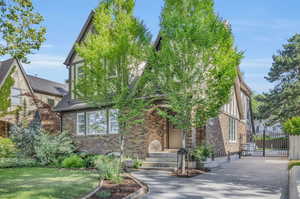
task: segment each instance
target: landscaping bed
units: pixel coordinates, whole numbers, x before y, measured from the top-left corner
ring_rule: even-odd
[[[106,180],[103,183],[102,187],[97,193],[93,195],[90,199],[104,199],[102,198],[109,199],[121,199],[126,197],[136,192],[142,188],[136,181],[131,178],[127,176],[126,175],[120,184],[115,184],[110,181]]]
[[[60,199],[70,199],[79,198],[85,195],[93,190],[97,187],[99,183],[99,179],[97,173],[91,171],[79,170],[56,169],[54,168],[8,168],[6,169],[0,169],[0,198],[3,199]]]

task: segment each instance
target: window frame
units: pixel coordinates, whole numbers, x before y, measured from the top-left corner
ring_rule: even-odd
[[[237,120],[231,117],[229,117],[229,128],[227,129],[229,129],[228,133],[229,131],[229,135],[228,137],[229,143],[236,143],[237,141]]]
[[[14,86],[11,90],[11,97],[10,95],[11,101],[11,105],[14,106],[20,106],[22,104],[22,100],[21,96],[22,94],[22,90],[20,88],[16,88]],[[18,95],[14,95],[14,91],[18,91],[19,93]],[[19,102],[16,104],[13,99],[17,99]]]
[[[91,111],[79,112],[76,115],[76,135],[79,136],[87,136],[106,135],[110,135],[119,134],[119,124],[117,119],[117,115],[112,121],[112,115],[111,117],[112,112],[117,112],[116,114],[118,114],[118,111],[117,109],[112,109],[108,108],[110,109],[104,109]],[[101,111],[103,116],[104,114],[105,120],[103,124],[105,124],[105,130],[101,132],[96,130],[92,133],[90,133],[91,126],[90,123],[90,115],[93,114],[101,113]],[[80,126],[79,119],[80,115],[84,117],[84,128],[85,126],[84,132],[80,132]],[[112,131],[112,128],[113,124],[111,123],[116,123],[117,127]]]
[[[86,134],[86,113],[84,112],[78,112],[76,115],[76,135],[79,136],[85,136]],[[84,125],[83,123],[84,127],[84,132],[80,132],[80,128],[79,117],[81,116],[83,115],[84,121]]]

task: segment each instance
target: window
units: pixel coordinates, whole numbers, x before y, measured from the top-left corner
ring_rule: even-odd
[[[107,114],[106,110],[101,110],[103,111],[87,112],[86,116],[87,118],[87,133],[85,134],[89,135],[106,134],[107,132]]]
[[[87,112],[85,113],[78,113],[77,116],[77,134],[80,135],[92,135],[111,134],[118,134],[119,130],[119,126],[117,118],[118,110],[111,109],[107,110],[106,109],[104,110]]]
[[[54,99],[52,99],[48,98],[47,101],[47,102],[50,106],[54,106],[55,102]]]
[[[117,134],[119,131],[119,126],[117,118],[118,114],[118,110],[114,110],[112,108],[109,112],[109,133],[112,134]]]
[[[236,120],[232,118],[229,118],[229,141],[232,142],[236,142],[236,129],[237,125],[236,124]]]
[[[78,113],[77,116],[77,135],[85,135],[86,128],[85,113]]]
[[[83,77],[83,63],[82,62],[75,65],[76,76],[76,80],[77,80]]]
[[[13,105],[17,105],[15,106],[21,105],[21,89],[16,88],[12,88],[11,93],[11,104]]]

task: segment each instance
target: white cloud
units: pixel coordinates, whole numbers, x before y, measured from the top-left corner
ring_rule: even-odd
[[[45,54],[36,54],[29,57],[30,64],[26,64],[25,66],[27,69],[40,68],[58,68],[63,67],[63,64],[65,57],[61,56]]]

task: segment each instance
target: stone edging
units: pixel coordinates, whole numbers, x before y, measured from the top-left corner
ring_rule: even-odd
[[[88,199],[96,193],[101,189],[103,184],[103,180],[102,179],[96,189],[89,193],[85,196],[79,199]]]
[[[149,187],[144,183],[138,180],[131,175],[126,175],[129,177],[137,183],[141,188],[135,192],[123,198],[124,199],[137,199],[149,192]]]

